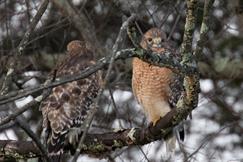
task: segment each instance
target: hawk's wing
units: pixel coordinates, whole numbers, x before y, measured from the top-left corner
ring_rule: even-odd
[[[173,75],[169,85],[170,87],[169,99],[169,103],[171,107],[171,108],[175,108],[177,103],[181,96],[183,91],[184,91],[183,80],[183,76],[179,75],[180,74],[173,73]],[[177,58],[175,59],[179,62],[181,61],[181,57],[180,53],[179,53],[171,47],[171,44],[168,44],[168,48],[166,48],[166,51],[169,51],[171,55],[169,56],[175,58]]]
[[[169,103],[171,107],[171,108],[175,108],[177,103],[181,96],[184,89],[183,84],[183,77],[177,74],[174,74],[173,78],[173,82],[170,83],[170,90],[171,90],[169,94]]]
[[[43,127],[51,130],[49,134],[48,143],[48,152],[58,152],[63,145],[65,136],[71,127],[77,126],[81,124],[85,119],[89,110],[89,108],[97,94],[98,93],[100,77],[99,73],[95,73],[84,79],[67,83],[53,88],[51,94],[42,102],[41,107],[42,112],[43,116]],[[57,77],[80,73],[81,71],[94,64],[91,51],[84,49],[85,50],[73,51],[69,51],[76,53],[69,54],[65,60],[57,67],[56,72]]]

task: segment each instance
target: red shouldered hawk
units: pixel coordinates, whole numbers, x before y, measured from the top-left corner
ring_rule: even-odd
[[[133,92],[136,98],[143,108],[150,122],[155,125],[158,120],[162,117],[166,115],[170,110],[176,106],[176,104],[180,97],[183,90],[183,78],[180,76],[174,73],[168,68],[155,66],[143,61],[138,58],[133,58],[133,69],[132,84]],[[140,43],[140,44],[143,49],[150,50],[157,53],[163,55],[164,50],[171,50],[175,57],[180,57],[169,45],[166,38],[166,34],[158,28],[152,28],[145,33]],[[183,139],[185,134],[180,134]]]
[[[40,107],[43,115],[43,128],[47,130],[47,145],[49,156],[52,161],[61,161],[61,155],[63,152],[63,147],[64,143],[70,134],[73,128],[80,128],[80,127],[86,118],[94,99],[97,95],[100,85],[101,77],[98,71],[88,77],[80,80],[67,83],[53,88],[51,93],[42,103]],[[73,74],[73,75],[79,73],[86,68],[94,64],[95,64],[94,57],[90,47],[87,43],[75,40],[69,43],[67,47],[68,55],[61,64],[57,66],[56,72],[56,76],[60,77],[68,75]],[[80,131],[75,133],[81,133]]]

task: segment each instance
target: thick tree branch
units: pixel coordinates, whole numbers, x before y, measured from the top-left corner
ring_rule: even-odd
[[[185,75],[184,80],[185,93],[182,97],[178,102],[176,111],[180,113],[178,113],[174,114],[172,123],[174,124],[179,123],[182,119],[187,117],[192,110],[196,107],[197,107],[198,102],[199,84],[199,73],[196,73],[192,75]],[[195,26],[195,21],[196,23],[195,17],[197,9],[197,0],[187,0],[187,12],[185,28],[182,46],[181,47],[181,53],[183,58],[182,63],[182,65],[194,66],[197,70],[197,63],[195,59],[193,59],[194,57],[192,50],[192,43],[193,33]],[[207,18],[210,7],[207,5],[212,5],[213,2],[211,2],[205,1],[204,14],[207,17],[202,19],[205,20],[202,22],[201,29],[201,34],[199,39],[198,42],[201,42],[201,39],[205,39],[206,34],[207,30],[202,29],[206,25],[207,27],[208,23]],[[200,44],[197,44],[197,48],[200,53],[200,49],[203,49],[202,44],[198,43]]]
[[[143,145],[149,143],[153,141],[160,140],[168,134],[171,130],[171,126],[174,126],[171,122],[174,115],[176,115],[177,111],[171,111],[156,124],[156,126],[152,127],[151,126],[145,129],[138,128],[126,129],[114,132],[105,133],[101,134],[87,134],[81,150],[79,150],[83,153],[85,153],[100,156],[107,152],[115,150],[117,148],[121,148],[125,146],[139,145]],[[5,153],[7,149],[9,157],[11,155],[13,156],[18,155],[18,157],[36,157],[41,155],[40,149],[30,141],[14,141],[4,140],[0,142],[1,153]],[[76,150],[70,145],[66,145],[65,151]]]
[[[192,66],[196,67],[197,70],[197,64],[195,59],[193,59],[192,47],[192,43],[193,33],[195,28],[197,5],[197,0],[187,0],[187,10],[186,21],[183,39],[183,42],[181,46],[182,62],[183,65]],[[196,107],[198,103],[199,83],[199,73],[196,73],[192,75],[186,75],[184,78],[185,96],[178,102],[177,106],[179,111],[189,112]]]
[[[23,141],[5,140],[0,140],[0,156],[5,157],[5,158],[12,157],[16,159],[20,159],[33,158],[42,156],[41,152],[38,148],[34,143],[35,142],[27,141]]]

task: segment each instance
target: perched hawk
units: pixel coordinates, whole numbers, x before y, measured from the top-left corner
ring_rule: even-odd
[[[170,110],[176,106],[176,104],[180,97],[183,90],[183,78],[180,76],[172,72],[170,69],[162,67],[155,66],[143,61],[138,58],[133,58],[133,69],[132,84],[133,92],[140,105],[142,106],[149,120],[154,126],[158,120],[162,117],[166,115]],[[180,58],[180,57],[169,45],[167,41],[166,34],[158,28],[152,28],[145,33],[140,43],[141,47],[144,49],[152,51],[162,55],[165,50],[171,50],[175,57]],[[184,134],[181,134],[181,138],[184,138]]]
[[[86,118],[92,104],[97,95],[98,91],[100,87],[100,74],[97,72],[88,77],[80,80],[67,83],[53,88],[51,93],[42,103],[40,107],[43,117],[43,126],[47,133],[47,144],[49,156],[52,161],[61,161],[61,155],[63,152],[63,146],[65,141],[69,138],[70,132],[74,130],[73,128],[80,128],[80,127]],[[93,54],[88,44],[84,42],[78,41],[73,41],[68,44],[67,48],[68,54],[62,63],[57,66],[56,71],[56,77],[60,77],[72,74],[72,75],[80,73],[83,70],[95,63]]]

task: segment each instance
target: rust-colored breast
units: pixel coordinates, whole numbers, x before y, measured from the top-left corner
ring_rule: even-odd
[[[169,103],[168,103],[170,91],[170,87],[169,85],[172,80],[173,74],[174,74],[171,70],[167,68],[163,68],[151,65],[137,58],[133,58],[133,75],[132,82],[133,90],[134,94],[138,101],[142,106],[150,121],[154,123],[162,116],[164,116],[170,109]]]

